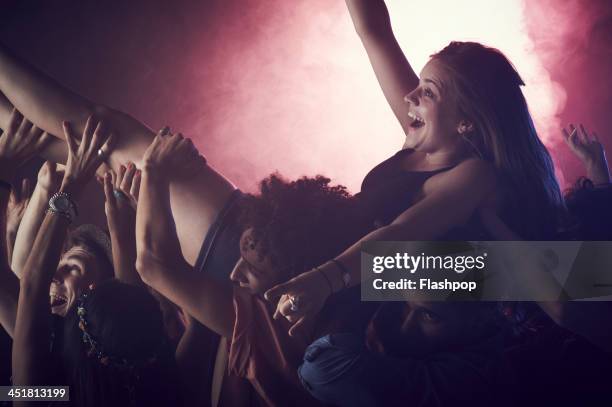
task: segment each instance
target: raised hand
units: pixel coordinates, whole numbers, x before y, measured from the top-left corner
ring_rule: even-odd
[[[194,175],[198,168],[206,163],[204,157],[200,155],[198,151],[190,139],[186,138],[180,133],[172,134],[169,128],[167,127],[160,130],[149,147],[145,152],[143,158],[144,167],[150,172],[152,171],[159,175],[163,175],[174,174],[184,176]]]
[[[118,174],[111,170],[106,173],[103,179],[98,180],[103,184],[107,203],[113,205],[116,209],[121,210],[127,205],[135,211],[137,207],[141,176],[141,171],[137,169],[134,163],[130,162],[125,165],[121,165]]]
[[[578,128],[571,124],[566,128],[561,129],[563,136],[566,143],[572,151],[583,163],[588,173],[589,178],[596,183],[609,183],[610,179],[607,161],[604,148],[595,132],[589,133],[581,123]]]
[[[14,187],[11,191],[9,198],[7,209],[6,224],[7,234],[12,235],[16,234],[17,230],[22,219],[30,199],[32,192],[30,179],[24,178],[21,183],[20,188]]]
[[[115,174],[112,170],[106,172],[102,180],[105,197],[105,211],[111,239],[113,260],[116,278],[129,284],[141,285],[142,282],[135,268],[136,256],[136,238],[135,234],[136,222],[136,208],[140,179],[140,174],[136,171],[134,163],[128,163],[127,167],[122,165],[119,174]]]
[[[112,145],[113,134],[108,132],[102,121],[98,122],[91,115],[87,121],[81,140],[77,141],[69,122],[63,122],[63,127],[68,149],[68,155],[62,187],[63,188],[68,184],[82,187],[90,179],[109,153]]]
[[[55,163],[50,161],[46,161],[41,167],[38,173],[37,180],[37,184],[47,195],[51,195],[57,191],[61,185],[62,180],[64,175],[64,166]]]
[[[272,288],[265,293],[265,298],[270,301],[278,300],[277,307],[274,315],[274,319],[284,317],[293,324],[289,331],[289,336],[294,336],[300,330],[302,326],[314,320],[325,304],[326,300],[331,294],[328,284],[320,270],[315,269],[299,275],[284,283],[278,285]]]
[[[112,170],[108,171],[100,181],[103,185],[105,197],[105,211],[108,223],[109,231],[133,236],[135,227],[135,219],[140,183],[140,173],[132,162],[125,166],[121,166],[119,174],[117,174]]]
[[[49,141],[51,137],[22,116],[16,109],[12,110],[7,130],[0,135],[0,179],[10,182],[17,168],[42,150]]]

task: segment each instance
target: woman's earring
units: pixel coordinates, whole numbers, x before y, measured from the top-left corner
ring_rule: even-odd
[[[473,129],[473,127],[471,123],[461,122],[458,128],[458,133],[462,135],[466,134],[472,131]]]

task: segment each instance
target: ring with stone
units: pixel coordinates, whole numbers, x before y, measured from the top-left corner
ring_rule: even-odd
[[[97,153],[99,157],[102,157],[104,154],[104,152],[101,147],[100,149],[98,149]]]
[[[289,296],[290,308],[291,312],[297,312],[299,309],[299,297],[291,296]]]
[[[118,199],[123,199],[127,200],[127,197],[124,192],[118,189],[114,189],[113,191],[113,195]]]

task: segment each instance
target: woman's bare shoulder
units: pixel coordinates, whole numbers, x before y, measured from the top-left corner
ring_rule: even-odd
[[[497,173],[493,164],[489,162],[476,158],[470,158],[460,163],[451,169],[437,174],[429,179],[424,186],[424,192],[427,194],[441,189],[448,190],[455,190],[460,189],[467,193],[489,192],[495,189],[497,182]]]

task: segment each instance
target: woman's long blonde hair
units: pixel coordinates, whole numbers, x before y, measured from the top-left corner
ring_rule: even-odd
[[[525,84],[509,60],[498,50],[472,42],[452,42],[432,57],[450,72],[450,84],[461,112],[473,125],[473,131],[466,137],[481,158],[493,163],[502,182],[503,199],[502,218],[518,234],[525,239],[539,240],[552,238],[555,234],[563,206],[562,195],[554,173],[554,167],[550,154],[537,135],[526,101],[520,87]]]

